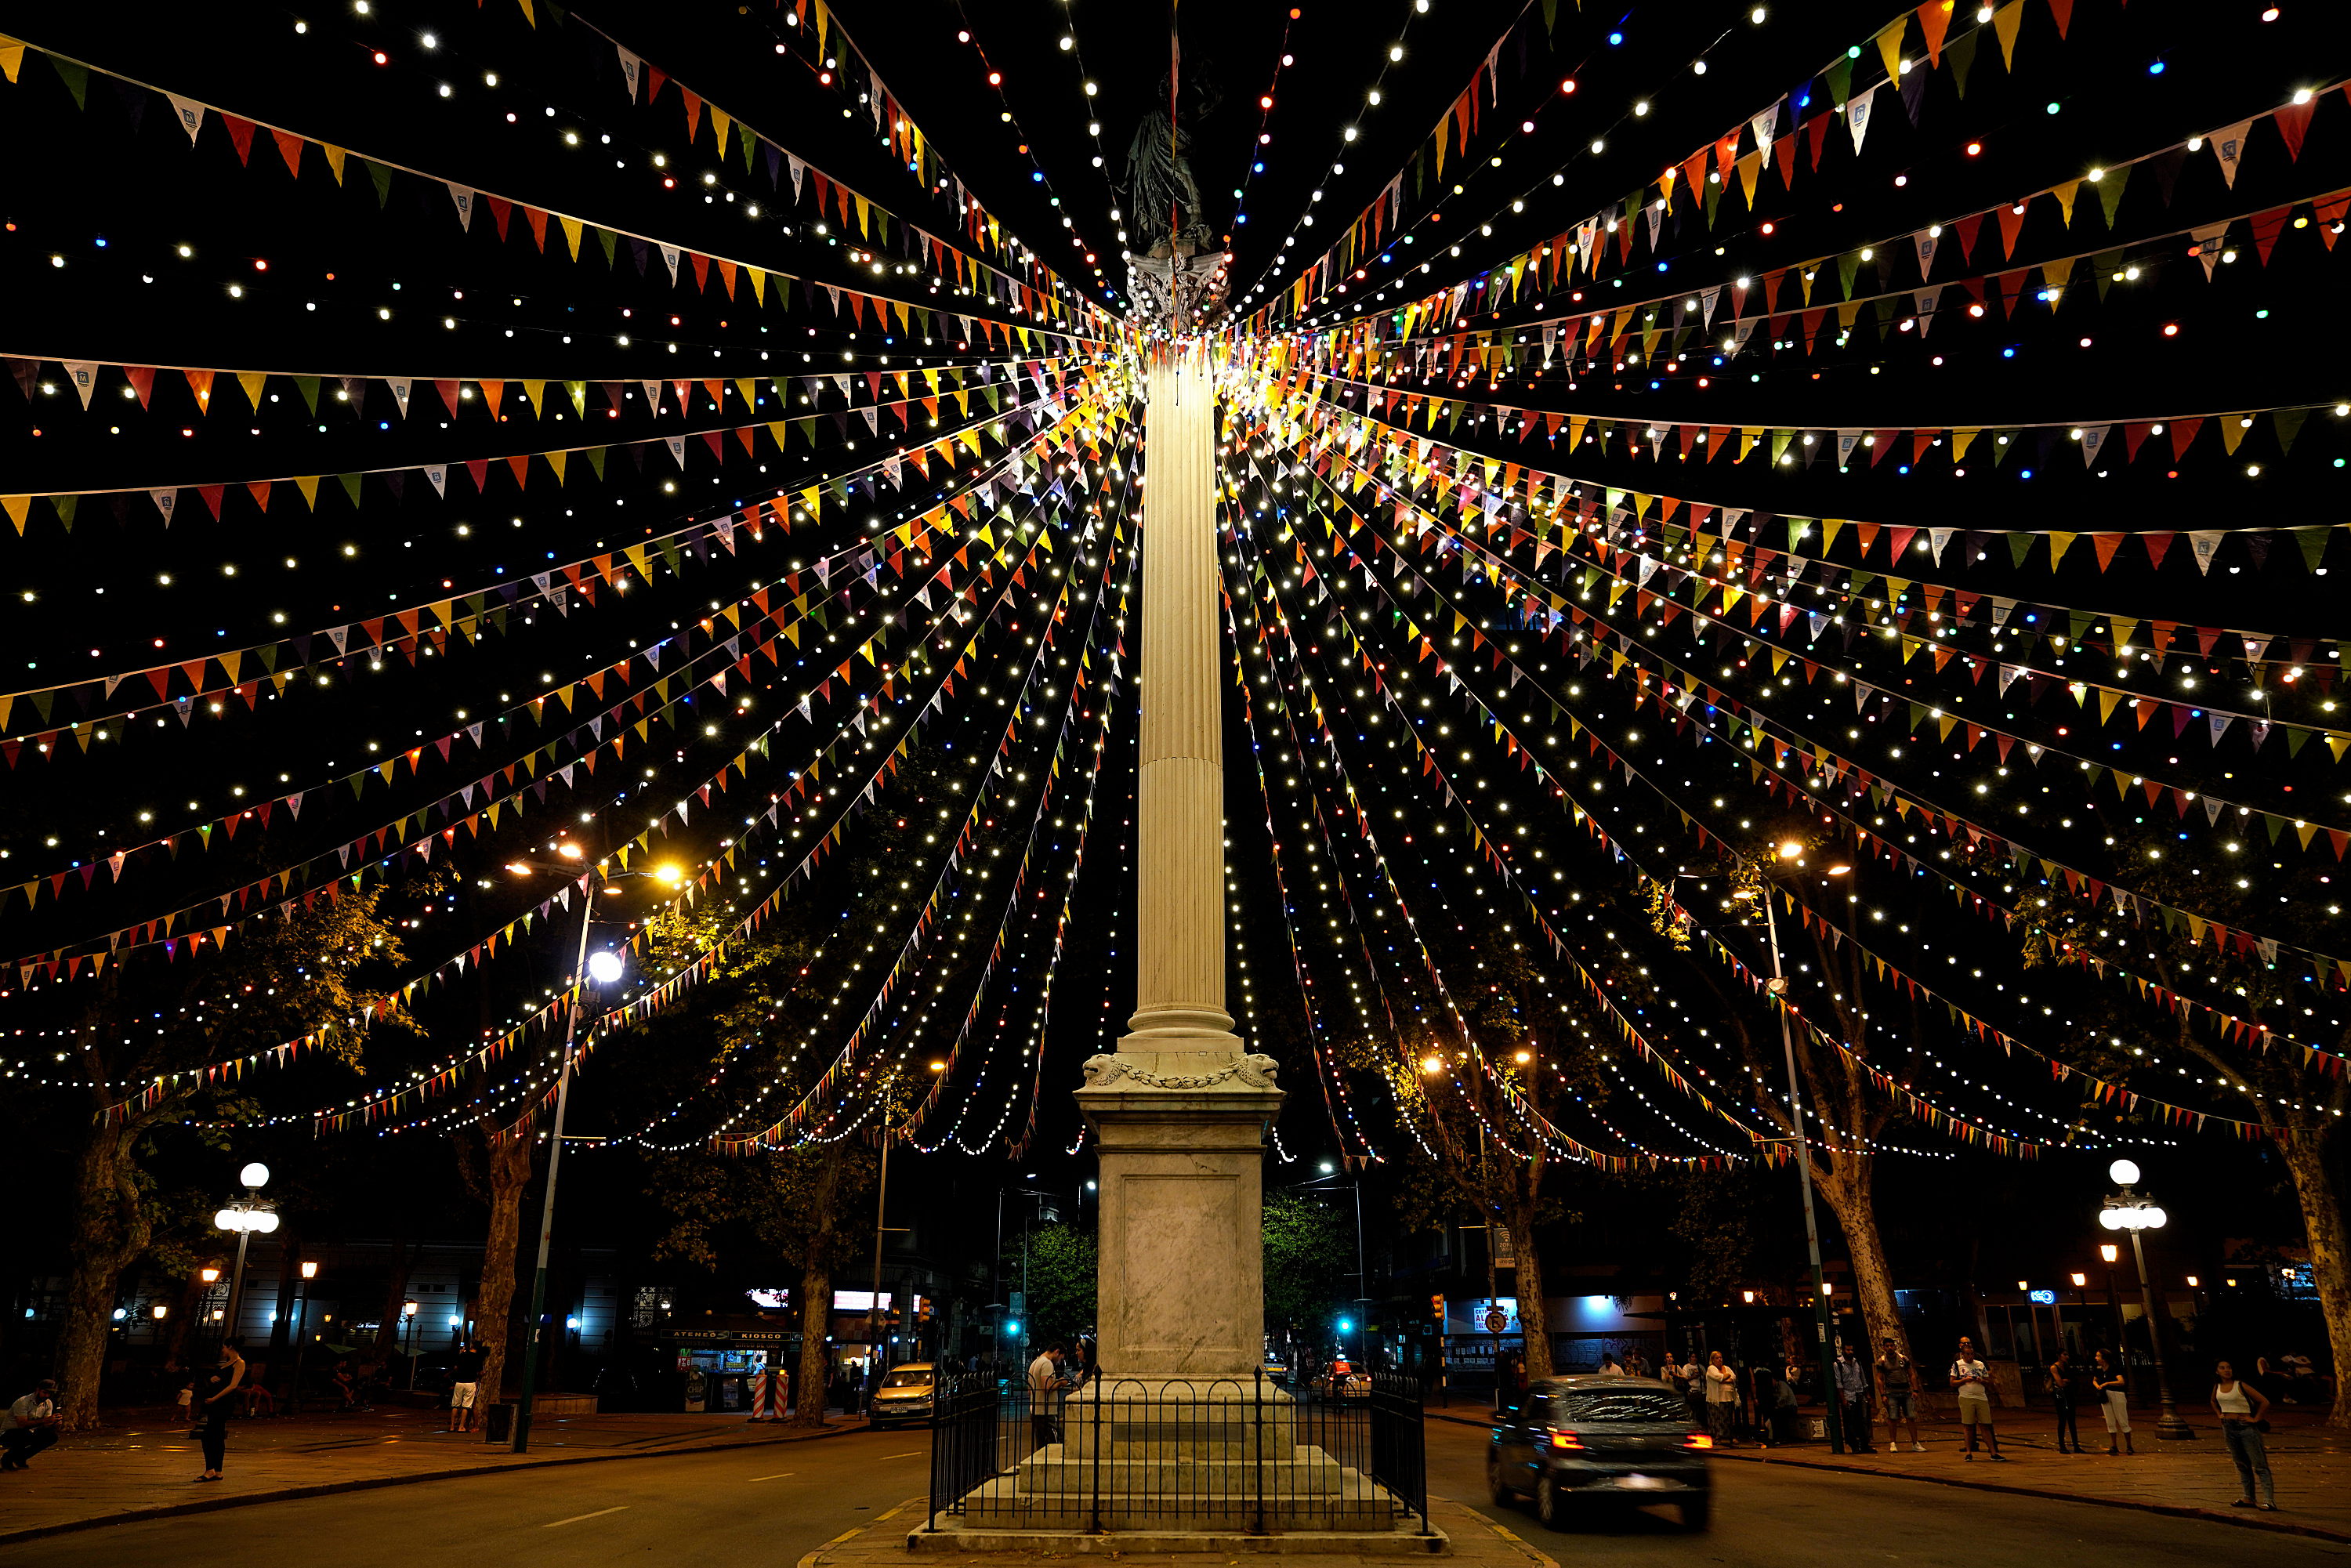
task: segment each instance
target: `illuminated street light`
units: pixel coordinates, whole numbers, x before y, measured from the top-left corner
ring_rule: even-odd
[[[2162,1321],[2148,1279],[2141,1237],[2144,1230],[2163,1228],[2168,1223],[2168,1213],[2134,1189],[2143,1175],[2136,1162],[2119,1158],[2111,1164],[2108,1176],[2122,1190],[2104,1198],[2098,1222],[2108,1231],[2128,1233],[2140,1283],[2143,1318],[2147,1329],[2158,1385],[2160,1410],[2156,1429],[2160,1439],[2189,1439],[2197,1435],[2179,1413],[2168,1380],[2162,1347]],[[2110,1244],[2101,1246],[2102,1255],[2111,1263],[2117,1257],[2118,1248]]]

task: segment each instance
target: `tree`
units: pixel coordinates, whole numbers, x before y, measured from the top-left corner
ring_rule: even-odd
[[[1542,1190],[1549,1166],[1560,1157],[1545,1135],[1546,1108],[1574,1093],[1589,1103],[1605,1099],[1607,1083],[1577,1014],[1561,1005],[1543,971],[1518,942],[1505,948],[1489,934],[1484,944],[1442,956],[1447,972],[1478,979],[1460,1006],[1467,1040],[1426,1040],[1416,1061],[1382,1061],[1404,1115],[1416,1124],[1437,1159],[1412,1166],[1421,1181],[1410,1184],[1399,1201],[1409,1218],[1424,1224],[1474,1216],[1506,1237],[1515,1259],[1513,1276],[1530,1380],[1553,1375],[1538,1228],[1563,1212]]]
[[[536,1141],[528,1127],[508,1134],[485,1124],[456,1142],[460,1171],[468,1189],[488,1210],[481,1283],[475,1308],[476,1333],[483,1343],[484,1360],[479,1386],[493,1399],[501,1396],[513,1336],[523,1199],[533,1176]]]
[[[2084,977],[2068,1014],[2075,1022],[2058,1045],[2064,1061],[2109,1082],[2130,1083],[2171,1052],[2192,1059],[2205,1070],[2191,1080],[2175,1071],[2160,1079],[2167,1099],[2192,1082],[2209,1082],[2241,1103],[2248,1116],[2267,1130],[2289,1175],[2299,1207],[2334,1365],[2351,1368],[2351,1240],[2335,1161],[2344,1115],[2351,1110],[2351,1082],[2303,1065],[2295,1042],[2310,1038],[2311,1019],[2295,1003],[2296,984],[2310,985],[2306,958],[2250,940],[2208,953],[2203,933],[2172,928],[2163,920],[2132,925],[2054,884],[2032,905],[2022,948],[2027,967],[2067,967],[2086,977],[2118,970],[2155,981],[2179,997],[2220,998],[2219,1009],[2241,1020],[2255,1040],[2275,1036],[2273,1046],[2220,1039],[2220,1029],[2189,1007],[2133,1006]],[[2286,911],[2253,905],[2251,896],[2161,855],[2166,840],[2149,828],[2116,822],[2137,894],[2151,902],[2205,910],[2241,935],[2248,915],[2273,930],[2295,920],[2292,905],[2265,881],[2261,891],[2289,904]],[[2351,1430],[2351,1380],[2338,1375],[2328,1426]],[[2336,1053],[2351,1053],[2351,1029],[2342,1029],[2327,1042]]]
[[[169,1076],[308,1036],[325,1051],[356,1066],[372,1029],[413,1027],[397,994],[374,984],[403,957],[397,924],[381,915],[381,887],[289,906],[280,917],[250,919],[214,956],[177,968],[112,967],[94,985],[73,1030],[92,1115],[72,1153],[71,1209],[75,1241],[53,1372],[63,1391],[61,1419],[68,1431],[93,1425],[119,1281],[153,1245],[159,1216],[173,1205],[149,1170],[157,1142],[183,1120],[251,1120],[255,1108],[216,1082]],[[152,1084],[154,1092],[111,1113],[108,1108]],[[160,1030],[147,1026],[157,1017],[172,1020]]]
[[[1345,1282],[1353,1277],[1356,1249],[1351,1226],[1327,1197],[1277,1193],[1265,1197],[1261,1218],[1265,1320],[1269,1330],[1289,1330],[1319,1341],[1329,1333],[1338,1305],[1364,1291],[1349,1290]]]
[[[703,1152],[651,1155],[647,1162],[647,1187],[669,1225],[653,1244],[652,1254],[715,1270],[729,1256],[773,1257],[800,1269],[801,1354],[796,1385],[799,1391],[791,1425],[821,1427],[829,1358],[826,1343],[832,1294],[831,1279],[875,1169],[872,1156],[846,1142],[794,1145],[738,1156]]]
[[[1805,1134],[1786,1097],[1787,1055],[1791,1044],[1806,1106],[1818,1122],[1812,1157],[1813,1184],[1843,1230],[1869,1345],[1891,1336],[1906,1355],[1910,1346],[1896,1304],[1876,1207],[1876,1149],[1898,1111],[1870,1078],[1872,1018],[1864,991],[1866,977],[1859,948],[1828,936],[1825,923],[1806,923],[1803,948],[1810,961],[1790,966],[1788,999],[1794,1011],[1784,1044],[1778,1022],[1765,1019],[1752,997],[1726,986],[1714,961],[1691,959],[1687,967],[1716,997],[1721,1018],[1756,1083],[1772,1085],[1752,1102],[1785,1142]],[[1758,860],[1741,858],[1728,867],[1729,896],[1721,901],[1738,921],[1751,925],[1766,921],[1765,899],[1786,895],[1774,886]],[[1800,1020],[1823,1009],[1834,1023],[1844,1051],[1818,1041]],[[1800,875],[1805,854],[1773,859],[1774,875]],[[1914,1004],[1907,1012],[1909,1037],[1920,1040],[1926,1027]],[[1779,841],[1804,845],[1800,832]]]
[[[1031,1229],[1006,1249],[1001,1261],[1007,1280],[1025,1281],[1028,1341],[1034,1345],[1092,1335],[1097,1321],[1098,1250],[1096,1234],[1067,1223],[1058,1222]]]

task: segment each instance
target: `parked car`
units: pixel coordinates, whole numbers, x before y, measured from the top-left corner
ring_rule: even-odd
[[[932,1416],[936,1385],[935,1366],[925,1363],[909,1363],[888,1370],[872,1397],[868,1423],[877,1429],[914,1422],[928,1423]]]
[[[1537,1515],[1548,1528],[1565,1529],[1580,1511],[1606,1504],[1624,1506],[1675,1504],[1686,1530],[1706,1530],[1710,1513],[1709,1437],[1691,1428],[1689,1406],[1683,1396],[1660,1381],[1619,1375],[1583,1375],[1544,1380],[1533,1385],[1520,1407],[1504,1413],[1493,1430],[1488,1462],[1489,1492],[1498,1505],[1521,1494],[1532,1497]]]

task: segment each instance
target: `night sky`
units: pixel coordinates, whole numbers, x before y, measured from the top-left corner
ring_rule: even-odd
[[[1540,945],[1559,1039],[1612,1051],[1627,1038],[1586,988],[1735,1107],[1753,1088],[1669,966],[1700,965],[1739,994],[1762,959],[1751,928],[1719,932],[1747,971],[1662,943],[1646,890],[1800,835],[1817,866],[1788,896],[1866,936],[1880,1020],[1846,1037],[1888,1073],[1896,1148],[1948,1155],[1950,1118],[2035,1146],[2224,1137],[2091,1095],[2000,1035],[2164,1103],[2265,1124],[2296,1092],[2252,1103],[2164,1040],[2146,977],[2268,1034],[2269,1063],[2316,1049],[2308,1104],[2339,1093],[2351,937],[2339,905],[2351,812],[2340,705],[2346,386],[2331,326],[2351,160],[2350,37],[2329,5],[2045,0],[1908,20],[1887,81],[1884,4],[1195,5],[1180,8],[1183,72],[1217,95],[1189,157],[1234,283],[1209,335],[1231,365],[1228,587],[1249,706],[1228,707],[1237,1014],[1285,1055],[1290,1146],[1384,1157],[1405,1139],[1373,1056],[1417,1061],[1489,942]],[[366,3],[309,8],[19,7],[0,96],[8,385],[0,386],[0,1032],[13,1072],[40,1077],[106,974],[208,961],[180,945],[373,863],[456,876],[409,918],[412,970],[445,966],[388,1069],[446,1062],[541,1006],[569,973],[551,921],[489,955],[480,943],[548,894],[498,870],[564,830],[611,851],[684,798],[656,852],[705,867],[751,833],[707,896],[751,908],[789,862],[756,817],[904,649],[857,664],[859,643],[896,628],[956,659],[914,587],[999,506],[1064,538],[1022,596],[1075,593],[1056,622],[1093,684],[1041,668],[1031,728],[1108,744],[1100,780],[1065,780],[1017,910],[963,891],[945,999],[874,998],[943,852],[880,840],[914,893],[893,903],[820,869],[798,889],[874,930],[872,967],[827,970],[834,1010],[780,1026],[829,1056],[873,1004],[872,1061],[946,1051],[967,1009],[1019,1050],[1061,955],[1043,1067],[956,1068],[944,1095],[967,1153],[1071,1145],[1074,1071],[1128,1010],[1134,632],[1108,681],[1139,448],[1119,366],[1156,326],[1126,319],[1123,170],[1138,116],[1168,69],[1168,15],[1083,0],[812,8]],[[851,862],[881,824],[972,808],[978,844],[1027,825],[1044,768],[985,799],[984,758],[1028,644],[987,645],[926,720],[933,765],[844,827]],[[1746,1154],[1748,1141],[1634,1051],[1536,1133],[1612,1156]],[[802,646],[623,714],[673,656],[724,670],[703,619],[871,573]],[[956,481],[1073,410],[1088,428],[963,517],[938,512]],[[523,1100],[506,1058],[387,1118],[420,1128]],[[290,1126],[362,1091],[323,1064],[250,1091]],[[665,1138],[756,1131],[766,1110],[729,1090],[667,1110]],[[986,446],[882,482],[912,445],[970,427]],[[760,509],[848,475],[862,480],[781,528]],[[2022,960],[2035,941],[2097,943],[2100,965]],[[1431,132],[1475,102],[1475,126],[1436,168]],[[1010,954],[977,998],[975,960],[1001,923]],[[2250,121],[2233,172],[2199,137]],[[1883,83],[1858,150],[1842,105]],[[1829,975],[1799,1005],[1840,1030]],[[1590,222],[1600,263],[1554,264]],[[759,742],[722,797],[695,793]],[[590,1100],[606,1132],[644,1121]]]

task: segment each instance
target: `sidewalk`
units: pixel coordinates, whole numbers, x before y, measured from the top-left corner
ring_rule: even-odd
[[[481,1433],[446,1433],[446,1410],[378,1409],[371,1413],[234,1420],[230,1425],[224,1481],[197,1485],[203,1456],[183,1420],[147,1418],[69,1437],[37,1458],[26,1471],[0,1475],[0,1543],[143,1518],[205,1511],[270,1500],[512,1469],[697,1452],[831,1437],[864,1427],[863,1416],[831,1416],[824,1430],[814,1433],[747,1421],[741,1414],[620,1414],[540,1417],[534,1423],[531,1451],[524,1456],[484,1443]]]
[[[1995,1427],[2010,1463],[1994,1464],[1981,1452],[1972,1463],[1964,1458],[1964,1430],[1954,1422],[1922,1419],[1919,1430],[1928,1452],[1892,1451],[1876,1427],[1875,1454],[1833,1455],[1823,1441],[1765,1449],[1748,1443],[1717,1454],[1726,1460],[1834,1469],[2211,1520],[2254,1528],[2351,1542],[2351,1440],[2324,1428],[2320,1411],[2273,1409],[2267,1446],[2276,1486],[2277,1512],[2263,1512],[2230,1506],[2239,1493],[2236,1473],[2210,1413],[2183,1411],[2198,1436],[2191,1441],[2165,1441],[2156,1437],[2154,1410],[2133,1410],[2137,1454],[2106,1458],[2104,1422],[2094,1416],[2083,1430],[2087,1455],[2056,1452],[2053,1416],[2047,1409],[1998,1410]],[[1489,1426],[1477,1406],[1429,1410],[1428,1418]]]

